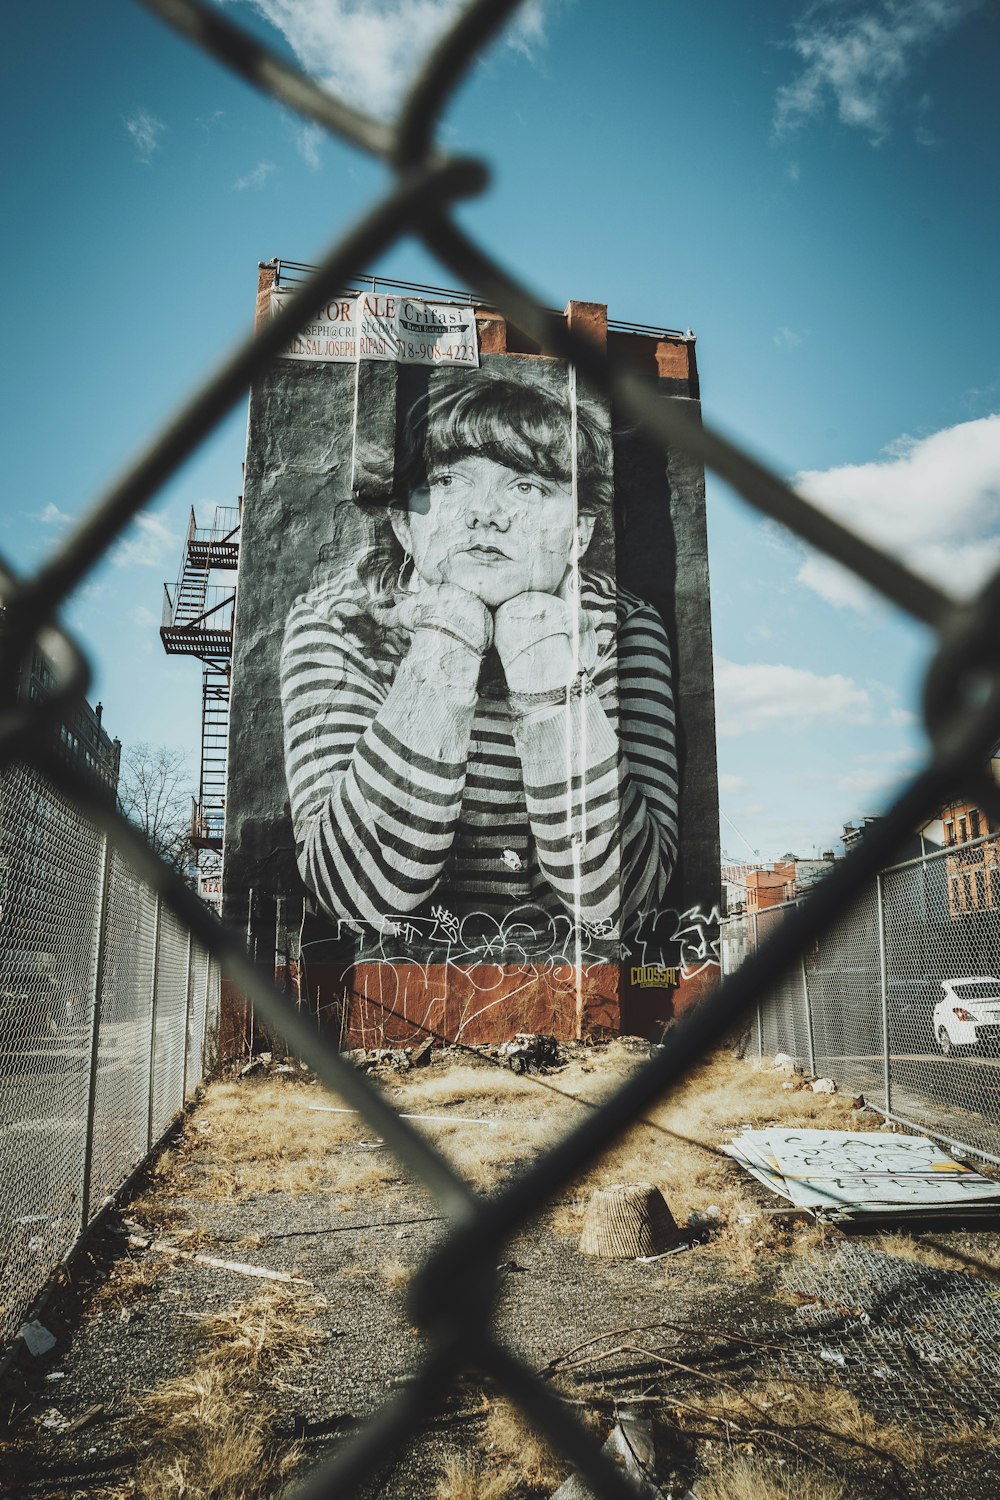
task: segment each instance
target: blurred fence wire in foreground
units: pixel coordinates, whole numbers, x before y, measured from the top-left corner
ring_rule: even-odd
[[[427,1351],[415,1378],[303,1481],[301,1496],[350,1495],[374,1477],[441,1402],[461,1370],[477,1367],[520,1403],[599,1495],[616,1500],[636,1494],[631,1484],[572,1413],[491,1330],[499,1244],[544,1205],[553,1189],[585,1168],[725,1030],[800,962],[800,956],[893,858],[902,839],[948,797],[961,791],[1000,819],[997,791],[981,770],[1000,733],[1000,679],[993,654],[1000,616],[1000,579],[963,605],[815,509],[743,451],[658,394],[640,375],[565,326],[454,223],[451,206],[486,189],[489,173],[480,161],[446,154],[435,144],[435,129],[453,92],[516,6],[514,0],[475,0],[429,56],[394,122],[384,125],[331,95],[201,0],[139,0],[206,52],[278,101],[388,164],[392,183],[368,213],[342,232],[314,274],[270,322],[219,366],[95,503],[39,571],[30,577],[2,576],[4,671],[0,748],[5,765],[27,762],[43,773],[158,895],[161,911],[170,913],[286,1040],[368,1123],[437,1199],[452,1228],[413,1284],[410,1315],[425,1330]],[[405,234],[419,238],[448,270],[538,343],[610,391],[616,403],[661,450],[684,449],[717,473],[761,512],[848,567],[890,601],[937,632],[937,647],[926,684],[926,714],[932,749],[925,767],[860,844],[711,996],[685,1017],[662,1052],[498,1197],[483,1201],[356,1071],[319,1041],[312,1025],[285,1009],[281,998],[202,903],[50,748],[54,726],[89,683],[86,655],[58,624],[59,606],[105,550],[327,299]],[[18,703],[14,695],[15,663],[37,643],[57,666],[58,686],[46,703]]]

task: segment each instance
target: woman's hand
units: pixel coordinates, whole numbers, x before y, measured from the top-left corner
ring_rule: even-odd
[[[394,611],[395,622],[413,633],[408,659],[428,684],[441,686],[464,697],[475,693],[482,659],[493,642],[494,627],[490,612],[477,596],[455,584],[425,585],[414,592],[402,595]]]
[[[567,686],[581,669],[590,669],[596,653],[596,638],[586,617],[581,611],[578,624],[574,621],[575,601],[565,602],[556,595],[538,592],[525,592],[500,605],[493,614],[494,643],[503,664],[509,692],[517,694],[551,692]]]

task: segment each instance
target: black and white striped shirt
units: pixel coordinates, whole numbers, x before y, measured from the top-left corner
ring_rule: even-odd
[[[670,653],[662,621],[654,609],[601,575],[584,575],[580,599],[597,631],[597,659],[584,688],[562,703],[522,716],[514,711],[499,672],[491,685],[484,670],[476,704],[454,702],[440,684],[427,682],[406,655],[408,640],[402,632],[373,630],[364,589],[350,570],[321,583],[297,599],[287,618],[281,665],[286,767],[299,865],[305,883],[328,914],[363,927],[440,905],[461,919],[480,913],[497,919],[528,905],[615,934],[634,912],[659,906],[676,860],[678,783]]]

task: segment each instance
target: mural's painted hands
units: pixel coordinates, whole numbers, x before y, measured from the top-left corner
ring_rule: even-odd
[[[525,592],[497,607],[493,621],[495,646],[503,664],[509,691],[514,694],[534,694],[552,692],[567,686],[581,671],[592,667],[596,651],[596,637],[584,612],[574,619],[578,607],[573,600],[564,601],[556,595],[537,592]]]
[[[441,684],[464,695],[475,692],[482,658],[493,642],[494,626],[489,610],[476,595],[455,584],[426,585],[400,598],[395,613],[397,623],[413,633],[409,657],[426,681]]]

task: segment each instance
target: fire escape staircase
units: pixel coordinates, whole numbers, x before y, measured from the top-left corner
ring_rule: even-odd
[[[195,848],[221,852],[223,844],[229,711],[229,688],[236,587],[209,582],[212,574],[238,568],[240,515],[238,507],[217,507],[212,527],[199,528],[192,508],[178,581],[172,586],[165,584],[161,641],[168,655],[190,655],[203,662],[200,778],[198,798],[192,809],[192,842]]]

